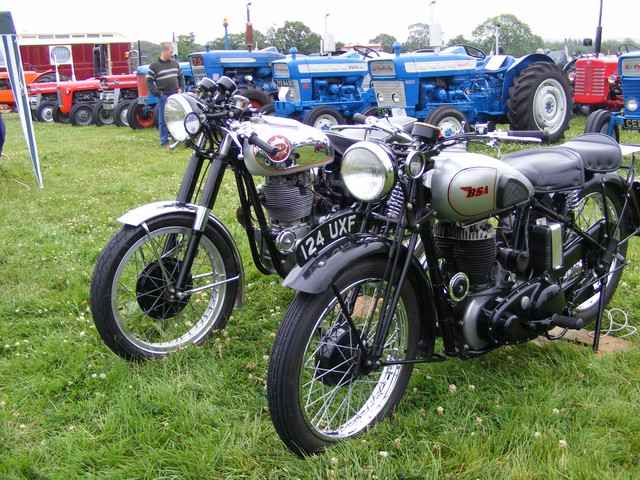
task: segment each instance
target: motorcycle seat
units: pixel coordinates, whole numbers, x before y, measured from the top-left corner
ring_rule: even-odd
[[[561,146],[553,146],[515,152],[504,155],[501,160],[522,173],[531,183],[537,193],[573,190],[579,188],[584,184],[585,172],[580,154],[572,149]]]
[[[581,156],[585,169],[592,172],[609,172],[617,170],[620,166],[622,161],[622,153],[619,144],[611,136],[601,133],[588,133],[576,137],[564,143],[562,147],[569,148],[577,152]]]

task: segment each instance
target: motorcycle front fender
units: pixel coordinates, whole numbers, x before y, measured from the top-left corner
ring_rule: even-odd
[[[124,224],[137,227],[155,218],[169,214],[182,213],[193,215],[195,220],[197,213],[197,206],[192,204],[181,203],[174,201],[160,201],[143,205],[133,209],[118,218],[117,221]],[[238,291],[235,302],[235,307],[240,308],[244,303],[244,294],[245,288],[243,264],[239,250],[236,243],[228,230],[219,219],[210,213],[206,223],[213,225],[218,231],[230,248],[233,253],[234,260],[237,264],[239,269],[240,275],[238,282]]]
[[[369,234],[359,234],[340,238],[323,249],[310,261],[302,266],[296,265],[283,281],[282,285],[295,290],[311,294],[316,294],[326,292],[342,273],[359,261],[375,256],[381,256],[388,259],[391,249],[391,240],[387,238]],[[421,272],[420,276],[426,284],[426,277],[417,259],[414,259],[412,273]]]

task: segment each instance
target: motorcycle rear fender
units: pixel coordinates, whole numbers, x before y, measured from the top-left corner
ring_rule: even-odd
[[[164,215],[178,213],[184,213],[195,216],[197,212],[197,206],[192,204],[188,204],[171,201],[159,201],[137,207],[129,211],[117,219],[120,223],[136,227],[151,220]],[[239,276],[237,293],[235,301],[235,308],[239,308],[243,306],[244,302],[244,272],[242,260],[236,243],[228,230],[219,219],[210,213],[207,222],[215,227],[231,249],[235,261],[239,267]]]
[[[302,266],[296,265],[283,281],[283,286],[302,292],[310,294],[320,294],[328,291],[340,276],[357,262],[370,258],[381,257],[388,260],[391,250],[391,240],[385,237],[381,237],[369,234],[359,234],[338,239],[319,252],[312,260]],[[433,298],[433,291],[424,269],[417,258],[413,256],[408,275],[415,289],[419,306],[421,329],[421,336],[428,355],[433,353],[437,315]],[[408,250],[404,249],[402,254],[406,255]]]

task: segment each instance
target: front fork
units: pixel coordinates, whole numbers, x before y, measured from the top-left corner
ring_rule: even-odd
[[[211,160],[210,170],[208,174],[196,207],[196,213],[192,227],[192,231],[177,279],[174,287],[178,298],[182,297],[194,261],[196,257],[202,235],[206,227],[209,215],[214,206],[221,187],[227,165],[227,157],[233,142],[230,136],[226,134],[217,153]],[[178,202],[187,203],[193,199],[204,161],[195,154],[190,158],[184,178],[178,193]],[[200,142],[206,141],[202,137]]]

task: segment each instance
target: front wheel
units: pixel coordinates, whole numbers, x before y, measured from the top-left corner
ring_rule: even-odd
[[[424,121],[439,128],[445,137],[461,133],[465,133],[469,131],[467,119],[464,113],[455,107],[445,106],[441,106],[432,111],[425,119]]]
[[[339,111],[332,107],[320,105],[312,108],[304,118],[303,123],[322,130],[328,130],[333,126],[345,124],[345,119]]]
[[[105,108],[105,103],[98,103],[93,107],[92,117],[93,123],[98,126],[110,125],[114,124],[114,110]]]
[[[195,260],[187,278],[183,296],[176,296],[174,286],[184,262],[184,254],[192,234],[193,217],[185,214],[175,214],[155,218],[147,223],[148,233],[144,228],[126,225],[112,237],[99,256],[91,283],[91,308],[96,328],[106,345],[119,355],[129,360],[141,360],[162,356],[192,344],[199,344],[211,335],[212,331],[224,327],[233,308],[241,275],[241,266],[235,260],[232,248],[217,228],[208,223],[200,241]]]
[[[618,143],[620,135],[618,125],[613,125],[611,134],[608,132],[611,127],[611,112],[605,109],[599,109],[589,115],[585,126],[584,133],[603,133],[612,136]]]
[[[73,126],[88,126],[93,124],[93,105],[84,101],[83,103],[79,103],[73,106],[70,113],[70,121]]]
[[[387,259],[366,260],[352,266],[338,278],[336,284],[353,321],[355,329],[346,321],[333,290],[317,295],[299,293],[289,308],[278,330],[270,359],[267,387],[270,414],[277,433],[288,447],[299,455],[314,453],[333,443],[356,435],[390,414],[399,403],[408,383],[413,367],[411,363],[397,363],[415,358],[419,333],[417,295],[409,283],[403,285],[398,305],[393,314],[387,336],[383,341],[382,365],[373,369],[366,363],[366,353],[361,350],[362,343],[368,352],[380,322],[382,299],[386,289],[395,287],[383,281]]]

